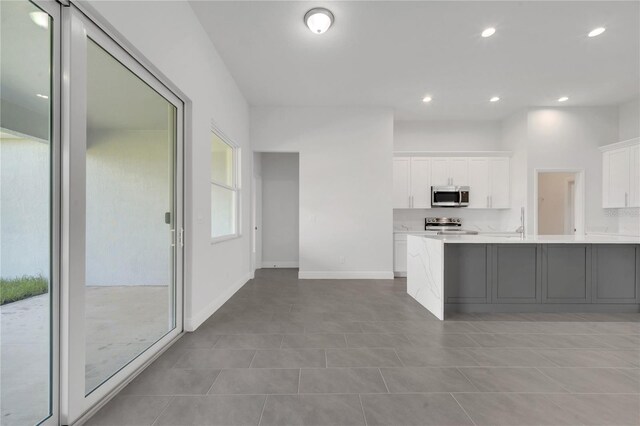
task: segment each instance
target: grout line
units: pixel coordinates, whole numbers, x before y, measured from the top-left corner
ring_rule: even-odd
[[[255,358],[257,354],[257,350],[255,350],[251,360],[249,366],[245,368],[252,368],[252,365]]]
[[[390,392],[385,379],[381,371],[381,369],[382,368],[378,367],[379,373],[381,376],[386,389],[387,393],[391,393]]]
[[[279,349],[282,349],[285,336],[286,335],[282,334],[281,343],[280,341]]]
[[[460,371],[460,367],[455,367],[456,370],[471,384],[472,384],[473,388],[477,390],[478,392],[482,392],[471,379],[469,379],[468,375],[467,377],[461,369]],[[478,368],[484,368],[482,367],[475,367]]]
[[[474,421],[464,408],[457,399],[453,393],[450,393],[450,394],[462,410],[472,423],[473,425],[477,425],[476,424]]]
[[[302,368],[300,368],[299,371],[298,383],[297,388],[297,394],[300,394],[300,390],[301,376],[301,372]]]
[[[173,401],[175,398],[175,396],[172,396],[166,406],[164,407],[163,408],[155,418],[151,425],[152,426],[156,425],[157,422],[167,409]]]
[[[218,378],[222,373],[223,369],[221,369],[218,373],[214,379],[214,380],[209,388],[205,394],[205,395],[209,395],[209,393],[212,389]]]
[[[541,374],[548,379],[552,381],[552,383],[558,384],[560,388],[561,388],[566,391],[565,392],[569,393],[573,393],[572,391],[568,389],[560,382],[550,377],[541,370],[540,369],[539,367],[534,367],[536,371],[537,371]]]
[[[258,422],[257,426],[259,426],[262,420],[263,415],[264,411],[264,410],[266,406],[267,399],[269,395],[266,395],[265,398],[261,412]]]
[[[329,368],[328,367],[327,350],[326,349],[322,349],[324,353],[325,357],[325,368]]]
[[[361,397],[361,394],[358,394],[358,396],[361,406],[363,416],[365,424],[365,426],[369,425],[368,424],[366,419],[366,415],[364,409]]]
[[[406,366],[401,359],[398,354],[396,348],[392,348],[397,358],[400,363],[400,364],[402,367],[406,367]]]

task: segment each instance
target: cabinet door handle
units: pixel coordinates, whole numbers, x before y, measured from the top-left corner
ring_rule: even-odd
[[[490,204],[491,209],[492,207],[492,197],[490,194],[489,198]]]
[[[628,205],[628,193],[625,192],[625,199],[624,204],[626,208]]]
[[[486,199],[486,207],[488,208],[490,207],[489,200],[489,196],[487,196]]]

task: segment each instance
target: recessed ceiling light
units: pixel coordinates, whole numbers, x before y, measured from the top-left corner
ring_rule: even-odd
[[[44,99],[48,99],[49,97],[48,95],[38,94],[36,94],[36,96]]]
[[[501,99],[497,96],[494,96],[490,98],[490,102],[496,102],[500,100]]]
[[[331,26],[334,20],[332,12],[327,9],[323,8],[313,8],[307,12],[304,16],[304,22],[313,33],[317,34],[321,34],[327,31]]]
[[[430,96],[425,96],[422,100],[424,103],[428,103],[432,101],[432,97]]]
[[[482,31],[481,36],[485,38],[489,37],[495,34],[496,30],[495,28],[491,27],[489,27]]]
[[[49,23],[49,15],[42,11],[34,11],[29,13],[29,15],[32,21],[37,25],[43,28],[48,29]]]
[[[599,35],[600,35],[606,31],[606,28],[603,27],[599,27],[594,29],[588,33],[588,37],[595,37]]]
[[[558,100],[558,102],[564,102],[568,100],[569,98],[567,96],[562,96],[564,97],[560,97]]]

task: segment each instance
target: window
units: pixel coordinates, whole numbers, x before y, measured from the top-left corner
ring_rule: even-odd
[[[238,225],[240,191],[238,165],[239,149],[219,136],[216,131],[212,131],[211,150],[211,236],[214,241],[239,236]]]

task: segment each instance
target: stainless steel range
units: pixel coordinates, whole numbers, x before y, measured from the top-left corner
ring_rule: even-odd
[[[425,220],[425,230],[430,231],[437,231],[437,235],[475,235],[479,232],[471,230],[466,230],[462,228],[462,222],[461,218],[449,217],[427,217]]]

